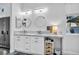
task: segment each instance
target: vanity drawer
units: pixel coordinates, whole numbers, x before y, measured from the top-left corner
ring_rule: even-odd
[[[24,52],[28,53],[32,52],[30,50],[30,46],[25,46],[24,48]]]
[[[24,36],[24,39],[26,43],[29,42],[30,42],[30,36]]]
[[[25,44],[24,47],[26,48],[30,48],[31,42],[25,41],[24,44]]]
[[[14,39],[20,39],[22,37],[20,36],[14,36]]]
[[[30,41],[30,36],[25,36],[24,39],[25,46],[30,46],[30,43],[31,39]]]
[[[30,40],[30,36],[25,36],[24,39],[24,45],[25,43],[24,48],[24,52],[28,53],[32,52],[30,50],[30,44],[31,46]]]

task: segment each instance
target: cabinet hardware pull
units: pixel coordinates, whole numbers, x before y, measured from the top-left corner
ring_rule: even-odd
[[[17,39],[17,41],[20,41],[20,39]]]
[[[38,39],[40,38],[36,38],[34,39]]]
[[[26,48],[26,50],[30,50],[28,49]]]
[[[37,42],[39,41],[34,41]]]

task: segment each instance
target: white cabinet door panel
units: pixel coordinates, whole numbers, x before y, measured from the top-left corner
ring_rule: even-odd
[[[31,47],[30,40],[30,36],[25,36],[24,38],[24,42],[25,46],[24,44],[24,50],[26,53],[30,53],[30,45]]]
[[[23,51],[24,49],[24,40],[22,36],[17,36],[19,37],[15,37],[15,50],[19,51]]]
[[[35,54],[44,54],[44,38],[42,37],[31,37],[31,52]]]

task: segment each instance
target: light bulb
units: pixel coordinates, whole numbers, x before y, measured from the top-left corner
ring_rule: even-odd
[[[37,14],[40,13],[44,13],[48,11],[48,9],[46,8],[40,8],[42,9],[37,9],[33,11]]]
[[[32,13],[32,11],[28,10],[30,11],[26,11],[26,15],[31,15]]]
[[[27,13],[25,12],[20,12],[20,15],[25,15]]]

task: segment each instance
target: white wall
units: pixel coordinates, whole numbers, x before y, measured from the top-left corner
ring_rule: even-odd
[[[0,3],[0,17],[4,17],[11,16],[11,4],[9,3]],[[2,8],[4,8],[4,12],[1,11]]]
[[[68,3],[66,5],[66,14],[77,14],[75,13],[79,14],[79,3],[70,3],[72,4]]]
[[[11,34],[10,41],[10,52],[13,52],[14,50],[14,32],[16,28],[15,27],[15,18],[18,14],[19,16],[20,9],[20,5],[15,3],[14,3],[12,5],[12,12],[11,23],[10,21],[11,25],[10,23],[11,27],[11,29],[10,36]]]
[[[63,54],[79,54],[79,34],[70,34],[66,33],[63,38]],[[79,15],[79,4],[78,3],[76,4],[66,4],[66,10],[65,8],[66,12],[66,15]]]

